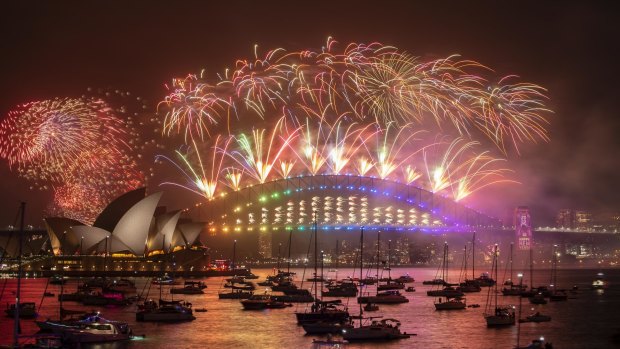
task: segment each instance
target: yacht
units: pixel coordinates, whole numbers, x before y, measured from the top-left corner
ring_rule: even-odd
[[[447,286],[442,289],[436,290],[431,290],[427,291],[427,295],[429,296],[436,297],[452,297],[450,298],[463,297],[464,293],[458,290],[451,286]]]
[[[412,277],[408,274],[404,275],[402,275],[398,278],[394,280],[397,282],[402,283],[412,283],[415,281],[413,277]]]
[[[241,301],[242,306],[246,310],[261,310],[266,308],[269,303],[273,301],[271,295],[254,295],[247,299]]]
[[[405,287],[404,283],[396,282],[391,282],[394,280],[388,280],[387,283],[383,284],[378,284],[376,289],[380,291],[389,290],[404,289]]]
[[[70,343],[98,343],[120,341],[129,340],[131,337],[131,330],[127,327],[125,331],[121,331],[119,327],[116,324],[108,322],[94,322],[96,323],[85,324],[75,328],[66,329],[61,333],[64,340]]]
[[[400,322],[393,319],[384,319],[382,320],[372,320],[370,324],[366,325],[359,325],[361,326],[347,329],[343,329],[342,334],[344,340],[351,341],[361,341],[406,339],[411,336],[405,332],[403,334],[400,330]]]
[[[340,300],[334,300],[332,301],[316,301],[312,304],[310,312],[296,312],[297,323],[302,324],[322,321],[329,322],[342,322],[349,319],[349,313],[346,307],[342,305]]]
[[[434,303],[436,310],[457,310],[466,309],[466,303],[464,299],[460,298],[456,297],[458,298],[447,298],[445,302],[440,297],[438,301]]]
[[[144,307],[136,313],[136,321],[153,322],[174,322],[191,321],[196,319],[193,315],[191,308],[178,303],[174,304],[163,304],[157,305],[152,301],[146,302]]]
[[[273,309],[277,309],[284,308],[288,306],[292,306],[292,304],[288,304],[275,300],[273,296],[265,294],[263,295],[254,295],[249,298],[242,301],[241,302],[245,310],[252,310]]]
[[[294,291],[286,291],[284,295],[279,295],[273,296],[275,300],[283,302],[306,303],[315,302],[315,298],[308,289],[297,289]]]
[[[35,323],[39,328],[43,332],[57,331],[69,328],[77,328],[82,325],[100,322],[114,322],[105,319],[101,317],[99,312],[95,312],[91,313],[87,313],[82,316],[78,318],[70,318],[66,320],[54,320],[48,319],[44,321],[35,321]]]
[[[170,289],[170,293],[175,294],[204,294],[204,293],[203,289],[207,287],[205,286],[203,282],[185,281],[184,287],[180,288],[172,288]]]
[[[539,313],[541,312],[537,312],[528,316],[524,319],[520,319],[519,322],[547,322],[551,321],[551,316],[546,315]]]
[[[477,281],[478,285],[482,287],[490,287],[495,285],[496,283],[496,281],[492,278],[490,277],[489,273],[483,272],[480,276],[474,280]]]
[[[152,281],[152,284],[159,285],[175,285],[177,284],[175,280],[167,274],[163,275],[165,276],[159,277],[158,277]]]
[[[247,299],[251,297],[254,293],[253,291],[247,291],[240,289],[232,289],[231,292],[222,293],[218,293],[218,298],[221,299]]]
[[[456,289],[461,292],[466,293],[481,292],[481,288],[477,281],[473,280],[466,279],[466,280],[458,285],[460,286]]]
[[[431,280],[426,280],[422,282],[424,286],[425,285],[443,285],[447,283],[442,279],[440,278],[436,278]]]
[[[388,291],[380,292],[373,296],[364,296],[358,297],[358,303],[365,304],[365,303],[386,304],[391,304],[406,303],[410,301],[397,290],[390,290]]]
[[[515,325],[515,313],[513,308],[509,307],[496,307],[494,314],[484,314],[488,327],[495,327],[500,326]]]
[[[530,303],[533,304],[547,304],[547,301],[542,293],[538,293],[531,297],[529,299]]]
[[[345,280],[347,281],[343,281],[338,283],[334,285],[326,285],[327,291],[322,291],[322,296],[329,297],[353,297],[357,296],[358,291],[357,286],[353,281]]]

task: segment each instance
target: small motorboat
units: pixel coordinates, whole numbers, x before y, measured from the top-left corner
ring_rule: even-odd
[[[440,297],[438,302],[434,303],[436,310],[458,310],[465,309],[466,307],[466,303],[464,299],[459,297],[455,298],[447,298],[445,302]]]
[[[416,291],[415,287],[411,286],[410,286],[406,288],[405,291],[406,292],[414,292]]]
[[[44,292],[44,297],[54,297],[55,295],[54,293],[48,292]]]
[[[530,303],[535,304],[547,304],[547,301],[542,293],[539,293],[533,296],[534,297],[529,298]]]
[[[19,318],[35,318],[37,315],[35,302],[23,302],[19,304]],[[7,309],[6,307],[5,313],[10,317],[15,317],[16,313],[16,304],[7,304]]]
[[[516,349],[552,349],[553,347],[551,343],[547,342],[544,341],[544,337],[539,338],[541,339],[536,339],[532,341],[529,345],[525,347],[520,347]]]
[[[194,311],[197,312],[207,312],[207,309],[205,308],[195,308]]]
[[[471,304],[466,306],[469,308],[479,308],[480,306],[480,304]]]
[[[369,303],[365,305],[363,309],[365,310],[363,311],[375,311],[379,310],[379,306],[375,304]]]
[[[592,282],[591,287],[593,289],[603,289],[607,288],[608,285],[606,281],[603,273],[599,272],[596,277],[594,281]]]
[[[547,322],[551,321],[551,316],[541,314],[540,312],[537,312],[533,314],[528,316],[524,319],[519,319],[519,322],[523,323],[526,322]]]

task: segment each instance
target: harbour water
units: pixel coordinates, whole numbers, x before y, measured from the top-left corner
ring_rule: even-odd
[[[135,334],[145,334],[146,338],[122,343],[85,346],[81,348],[166,348],[311,348],[314,336],[306,336],[302,328],[296,325],[294,311],[304,311],[310,304],[297,304],[292,307],[259,311],[244,311],[239,300],[218,300],[218,291],[225,291],[223,276],[204,279],[208,287],[203,295],[175,295],[175,299],[181,298],[192,303],[194,308],[207,308],[207,312],[195,313],[196,321],[174,324],[141,323],[135,322],[135,305],[122,308],[86,308],[76,303],[66,302],[64,308],[72,309],[100,310],[105,318],[129,322]],[[482,292],[466,294],[467,304],[480,304],[480,308],[469,308],[458,311],[435,311],[433,303],[436,299],[425,294],[432,286],[422,285],[422,281],[435,278],[436,268],[392,268],[392,277],[408,274],[415,278],[416,292],[403,292],[411,302],[398,305],[383,305],[371,315],[399,319],[404,332],[416,334],[409,339],[379,343],[348,344],[346,348],[513,348],[517,342],[517,325],[505,328],[487,328],[482,314],[488,295],[493,289],[483,288]],[[537,310],[552,317],[551,323],[521,323],[520,345],[524,346],[533,339],[543,337],[556,348],[613,348],[612,336],[620,331],[620,270],[614,269],[603,270],[610,287],[604,290],[591,290],[590,285],[599,270],[559,269],[557,277],[559,287],[569,289],[576,285],[579,291],[564,302],[550,302],[545,305],[531,305],[526,298],[522,300],[523,317]],[[57,297],[41,297],[48,279],[23,279],[22,284],[22,301],[41,304],[38,319],[58,318]],[[2,309],[14,301],[15,279],[0,280]],[[10,344],[12,339],[13,320],[1,314],[0,319],[0,344]],[[535,286],[550,284],[550,270],[535,270]],[[38,329],[33,320],[21,320],[23,335],[34,334]],[[498,297],[500,304],[511,304],[518,308],[520,297],[503,297],[500,293]],[[357,314],[359,307],[354,298],[343,298],[352,314]],[[150,280],[146,278],[135,278],[139,293]],[[272,269],[253,269],[262,281]],[[353,275],[353,269],[342,269],[337,272],[339,278]],[[64,292],[73,292],[77,286],[77,281],[68,281]],[[159,298],[159,286],[151,286],[149,297]],[[457,282],[460,271],[451,269],[449,281]],[[60,286],[48,285],[48,292],[60,294]],[[164,299],[169,299],[168,286],[164,286]],[[303,270],[297,268],[297,278],[300,282]],[[311,288],[312,283],[305,281],[303,287]],[[529,283],[529,278],[525,274],[524,283]],[[306,279],[311,274],[306,270]],[[374,293],[374,288],[369,288],[370,293]],[[500,271],[500,282],[504,271]],[[260,287],[256,292],[264,292]]]

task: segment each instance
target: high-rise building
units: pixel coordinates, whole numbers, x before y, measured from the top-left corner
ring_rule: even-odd
[[[574,229],[575,227],[575,211],[571,209],[561,209],[558,213],[556,217],[556,227],[561,228],[565,228]]]
[[[514,222],[517,244],[519,250],[530,250],[532,242],[532,233],[529,209],[527,206],[520,206],[515,209]]]
[[[266,230],[261,230],[258,235],[258,251],[261,258],[267,259],[272,258],[272,233]]]
[[[576,228],[582,230],[589,230],[592,226],[592,214],[588,212],[584,211],[577,211],[576,210],[575,215]]]

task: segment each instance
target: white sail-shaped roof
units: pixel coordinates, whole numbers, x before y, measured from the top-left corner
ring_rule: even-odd
[[[78,226],[84,226],[84,224],[76,220],[62,217],[46,217],[44,221],[50,239],[54,254],[72,254],[79,250],[80,238],[73,230],[73,227]]]
[[[181,231],[177,228],[172,235],[171,246],[174,250],[175,247],[185,247],[187,244],[186,239],[183,235]]]
[[[120,196],[109,203],[99,215],[93,224],[94,227],[101,228],[108,231],[112,231],[117,226],[121,219],[129,209],[145,198],[146,194],[146,188],[142,187],[128,192]]]
[[[160,215],[156,219],[157,223],[158,235],[163,236],[163,242],[164,250],[168,251],[172,247],[173,234],[177,225],[181,212],[180,210]]]
[[[98,244],[108,236],[112,234],[111,233],[101,228],[96,227],[84,226],[76,226],[72,227],[73,231],[82,239],[82,247],[83,253],[88,253]]]
[[[114,228],[112,235],[115,238],[112,240],[117,240],[128,247],[130,251],[136,255],[143,255],[145,249],[149,231],[154,212],[163,193],[159,192],[148,196],[134,205],[123,215]]]
[[[191,245],[195,243],[198,237],[204,226],[204,223],[199,223],[194,222],[190,223],[179,224],[179,228],[183,235],[186,241],[186,245]]]

